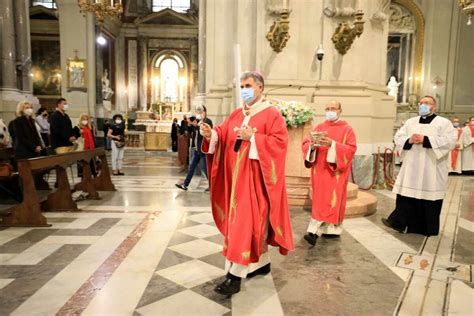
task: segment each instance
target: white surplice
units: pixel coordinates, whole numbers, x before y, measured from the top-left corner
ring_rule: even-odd
[[[395,184],[393,188],[393,192],[400,195],[413,198],[433,201],[443,199],[446,193],[448,177],[448,155],[455,146],[456,138],[455,130],[450,121],[437,115],[429,124],[419,124],[420,116],[417,116],[406,121],[406,122],[395,135],[394,139],[397,147],[397,151],[402,153],[403,157],[403,163]],[[421,134],[428,137],[431,144],[432,148],[425,148],[420,144],[413,144],[410,150],[404,150],[403,148],[406,142],[413,134]]]
[[[462,140],[463,144],[462,157],[462,171],[474,171],[474,157],[473,150],[474,142],[474,138],[472,135],[470,128],[467,126],[463,128]]]

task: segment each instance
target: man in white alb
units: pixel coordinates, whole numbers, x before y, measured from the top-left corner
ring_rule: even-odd
[[[462,174],[470,174],[474,173],[474,116],[469,118],[469,124],[463,128],[462,137],[462,143],[463,147],[462,154]]]
[[[419,109],[419,116],[408,119],[396,134],[394,139],[398,151],[404,155],[403,163],[392,192],[397,193],[395,209],[388,218],[383,218],[382,222],[387,226],[400,232],[421,234],[427,236],[434,236],[439,234],[439,218],[444,198],[447,188],[449,167],[448,162],[448,156],[456,143],[456,134],[452,123],[447,119],[436,115],[436,100],[430,96],[425,96],[420,100]]]

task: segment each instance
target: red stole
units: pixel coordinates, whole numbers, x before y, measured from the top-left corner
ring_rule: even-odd
[[[221,125],[215,127],[219,140],[214,154],[207,156],[208,170],[212,208],[214,218],[216,225],[225,238],[223,254],[229,261],[243,265],[258,261],[260,256],[264,252],[263,245],[265,238],[268,244],[279,247],[280,253],[285,255],[294,248],[287,198],[285,180],[285,165],[288,137],[285,121],[277,109],[271,106],[253,115],[247,125],[257,130],[254,136],[259,160],[253,160],[249,159],[250,142],[243,141],[238,153],[234,152],[234,145],[236,141],[236,135],[235,128],[240,128],[244,118],[243,109],[235,110]],[[207,152],[210,144],[205,140],[202,145],[203,152]],[[268,235],[264,236],[268,227]]]
[[[312,189],[312,218],[321,221],[338,225],[342,223],[344,218],[346,205],[347,184],[350,176],[352,161],[356,151],[356,138],[352,128],[343,119],[336,122],[326,121],[316,126],[313,131],[326,131],[329,137],[335,141],[336,151],[336,163],[328,163],[327,158],[329,147],[325,146],[316,147],[316,158],[315,163],[309,163],[305,160],[305,164],[307,168],[312,168],[311,175]],[[309,137],[304,140],[302,147],[305,158],[311,144],[311,140]]]
[[[459,153],[460,149],[456,148],[451,151],[451,166],[452,170],[456,170],[457,160]],[[457,128],[458,131],[457,142],[459,141],[462,135],[462,128]]]

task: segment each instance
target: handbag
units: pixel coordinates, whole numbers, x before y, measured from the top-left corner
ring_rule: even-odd
[[[113,140],[117,148],[121,148],[125,146],[125,138],[122,136],[118,136],[121,138],[118,140],[113,139],[115,140]]]

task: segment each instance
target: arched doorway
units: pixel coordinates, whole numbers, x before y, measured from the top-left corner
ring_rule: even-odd
[[[387,65],[387,83],[391,75],[395,76],[398,82],[401,82],[396,101],[403,104],[410,103],[410,97],[419,96],[423,77],[422,71],[424,38],[424,31],[425,25],[423,15],[417,5],[411,0],[392,0],[390,4],[390,11]]]

